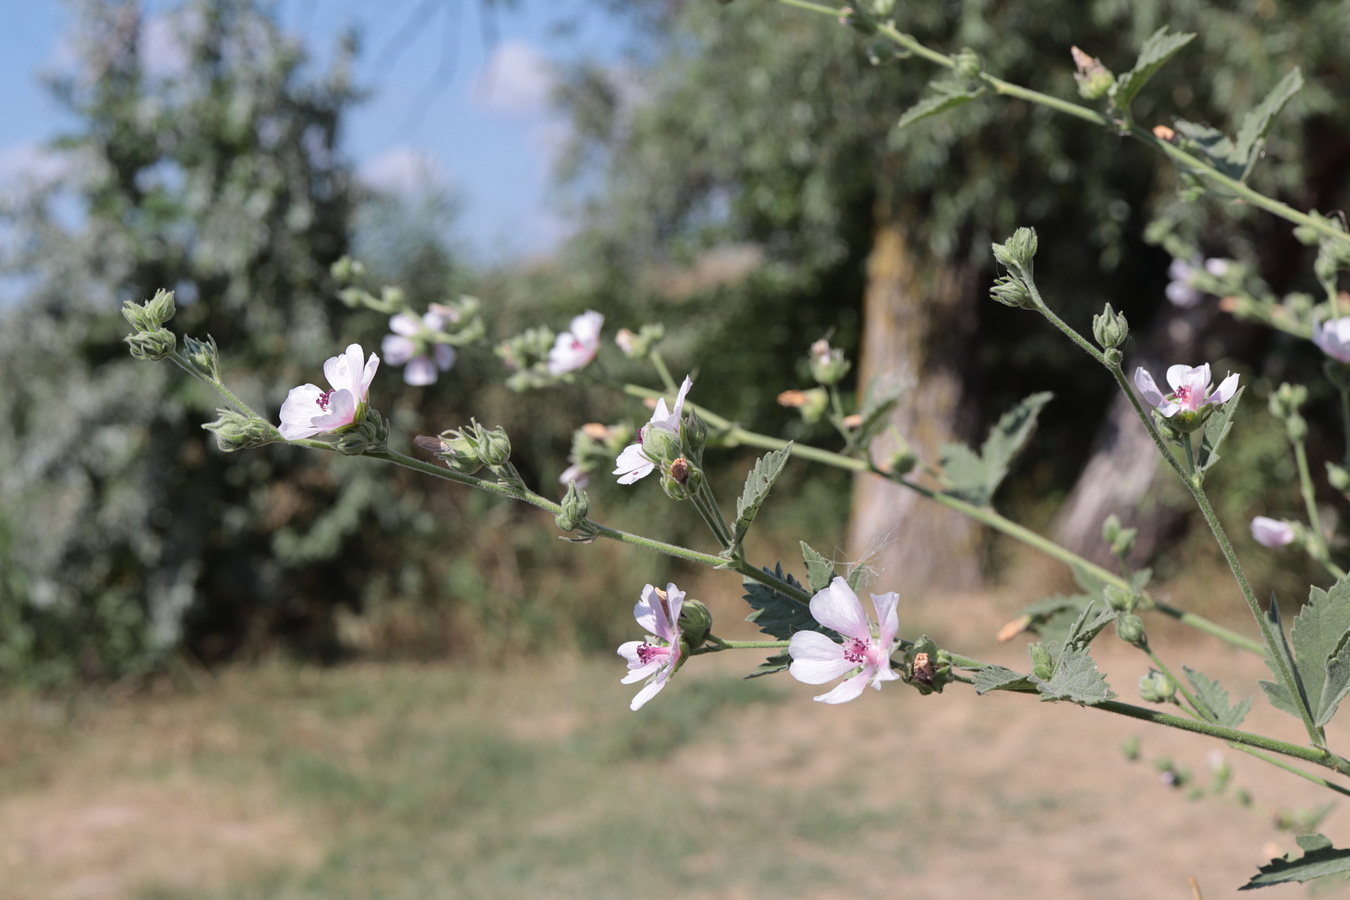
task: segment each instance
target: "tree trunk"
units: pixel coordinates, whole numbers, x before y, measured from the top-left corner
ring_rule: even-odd
[[[939,267],[920,261],[901,219],[882,205],[878,212],[875,238],[868,263],[858,385],[865,388],[875,377],[892,378],[908,386],[889,422],[925,461],[935,461],[941,443],[963,439],[975,418],[963,396],[962,365],[970,360],[975,318],[975,270],[966,263]],[[972,521],[876,475],[859,475],[855,481],[849,543],[856,558],[877,571],[879,584],[910,596],[978,588],[983,583],[979,552],[980,532]],[[873,442],[872,455],[880,464],[890,456],[896,444],[888,432]]]

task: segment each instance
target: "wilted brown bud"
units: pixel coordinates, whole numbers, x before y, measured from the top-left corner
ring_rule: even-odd
[[[1156,125],[1152,130],[1153,135],[1160,140],[1171,143],[1174,139],[1176,135],[1174,129],[1164,125]]]
[[[913,679],[925,683],[931,683],[936,672],[937,668],[931,659],[929,654],[925,652],[916,653],[913,663]]]
[[[680,457],[671,462],[670,469],[670,475],[679,484],[684,485],[688,481],[689,473],[689,465],[687,459]]]
[[[1023,616],[1004,625],[997,634],[997,640],[1002,643],[1010,640],[1022,633],[1026,631],[1031,621],[1030,616]]]

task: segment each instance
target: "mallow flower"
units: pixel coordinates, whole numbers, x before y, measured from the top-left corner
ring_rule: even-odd
[[[1192,275],[1202,267],[1198,256],[1189,261],[1178,258],[1173,259],[1168,271],[1170,281],[1165,291],[1167,299],[1176,306],[1186,308],[1194,307],[1204,297],[1204,293],[1192,284]],[[1203,261],[1203,269],[1216,278],[1221,278],[1228,270],[1228,261],[1220,258],[1210,258]]]
[[[547,367],[551,375],[559,376],[580,369],[589,363],[595,356],[598,350],[600,341],[600,331],[604,321],[604,315],[594,311],[588,311],[572,319],[568,332],[558,335],[554,345],[548,356]]]
[[[663,430],[675,436],[678,441],[684,400],[692,385],[692,379],[686,376],[677,395],[673,410],[667,410],[664,398],[658,399],[655,410],[649,422],[638,431],[636,443],[626,446],[616,459],[616,468],[612,474],[618,475],[619,484],[631,484],[653,471],[658,460],[649,455],[643,446],[653,437],[653,430]]]
[[[1251,523],[1251,532],[1254,539],[1263,546],[1276,549],[1292,543],[1297,537],[1296,531],[1291,523],[1262,516],[1256,516]]]
[[[1158,388],[1151,374],[1141,367],[1136,368],[1134,381],[1146,401],[1157,409],[1163,416],[1171,418],[1178,413],[1198,413],[1205,405],[1219,405],[1232,398],[1238,387],[1239,374],[1229,374],[1217,388],[1210,392],[1211,373],[1208,363],[1194,368],[1179,364],[1171,366],[1167,371],[1167,380],[1173,391],[1165,396]]]
[[[286,440],[296,440],[342,429],[359,420],[364,411],[368,391],[380,361],[378,356],[372,352],[363,365],[361,345],[352,343],[343,354],[329,359],[324,364],[324,373],[332,389],[325,392],[312,383],[292,388],[281,408],[279,432]]]
[[[645,585],[640,600],[634,607],[634,615],[639,625],[648,632],[646,641],[629,641],[621,645],[616,652],[627,659],[629,671],[621,683],[630,684],[644,679],[648,681],[633,699],[630,708],[636,711],[663,689],[666,683],[682,662],[684,649],[681,643],[682,636],[678,625],[685,593],[669,582],[664,592],[650,584]]]
[[[1314,323],[1312,339],[1317,346],[1332,359],[1344,364],[1350,364],[1350,316]]]
[[[431,341],[431,336],[441,331],[451,318],[431,309],[419,319],[407,313],[395,314],[390,320],[391,334],[384,336],[381,347],[385,361],[393,365],[406,364],[403,377],[407,384],[417,386],[430,385],[436,381],[440,372],[449,370],[455,362],[456,352],[450,345]]]
[[[879,690],[882,682],[899,679],[899,674],[891,668],[890,655],[898,645],[898,593],[871,594],[878,622],[871,622],[864,612],[860,600],[842,577],[835,577],[830,585],[811,598],[810,611],[817,622],[839,633],[844,641],[838,644],[818,631],[802,631],[793,635],[788,648],[793,661],[788,669],[794,678],[807,684],[822,684],[843,676],[849,677],[828,693],[814,697],[817,701],[834,704],[846,702],[858,697],[868,684]]]

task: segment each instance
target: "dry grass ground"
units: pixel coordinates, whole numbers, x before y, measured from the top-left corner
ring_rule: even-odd
[[[1234,751],[1219,747],[1253,806],[1164,785],[1151,761],[1166,756],[1207,787],[1213,743],[1086,709],[958,689],[926,699],[896,684],[841,708],[810,703],[811,689],[785,679],[739,682],[746,659],[695,660],[645,710],[630,714],[618,657],[613,660],[533,659],[491,671],[405,666],[355,666],[325,671],[276,665],[228,670],[201,689],[52,701],[12,696],[0,702],[0,891],[5,900],[185,900],[189,898],[626,898],[651,895],[712,900],[937,896],[996,898],[1190,898],[1193,876],[1208,899],[1227,897],[1269,856],[1294,850],[1292,835],[1273,826],[1277,810],[1311,809],[1332,795]],[[1025,668],[1021,646],[995,646],[986,637],[1002,619],[986,599],[968,596],[911,616],[958,623],[951,642],[966,653]],[[1193,643],[1168,656],[1244,689],[1265,671],[1253,656]],[[1105,637],[1097,656],[1126,700],[1147,664],[1141,655]],[[1298,725],[1258,699],[1251,725],[1296,740]],[[1350,845],[1350,822],[1342,809],[1321,825],[1338,845]],[[1119,747],[1137,736],[1144,758],[1131,763]],[[1255,896],[1304,897],[1307,889],[1288,885]],[[1349,747],[1343,727],[1332,746]]]

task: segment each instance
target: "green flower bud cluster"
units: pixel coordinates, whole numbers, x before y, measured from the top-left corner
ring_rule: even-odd
[[[1150,672],[1140,678],[1138,685],[1140,697],[1147,702],[1156,703],[1175,702],[1177,686],[1173,680],[1165,674],[1156,670],[1150,670]]]
[[[213,338],[208,335],[205,341],[190,337],[185,337],[183,355],[188,364],[204,379],[212,383],[220,383],[220,369],[219,350]]]
[[[840,8],[839,22],[844,25],[863,35],[875,35],[877,23],[874,17],[869,13],[850,6]]]
[[[127,300],[121,314],[136,331],[124,339],[129,346],[133,357],[140,360],[160,360],[175,353],[177,343],[175,335],[162,326],[174,316],[176,310],[173,292],[161,289],[149,300],[140,305]]]
[[[229,452],[245,449],[251,449],[282,440],[275,426],[264,420],[240,413],[232,409],[220,408],[217,412],[219,419],[201,426],[216,435],[217,445],[222,451]]]
[[[644,325],[635,333],[628,329],[621,329],[615,336],[616,343],[627,358],[635,360],[642,360],[647,358],[664,337],[664,326],[659,323]]]
[[[694,648],[700,647],[705,643],[713,625],[713,616],[706,605],[697,600],[686,598],[682,604],[678,624],[683,642],[687,642],[688,646]]]
[[[542,326],[529,329],[504,341],[495,348],[495,353],[514,372],[506,381],[508,387],[518,392],[557,383],[558,378],[548,371],[547,364],[549,354],[555,342],[556,335],[551,329]]]
[[[999,277],[990,291],[992,299],[1005,305],[1018,308],[1035,309],[1038,305],[1031,283],[1033,274],[1033,260],[1038,248],[1038,239],[1034,229],[1023,227],[1016,230],[1005,244],[992,244],[992,250],[997,262],[1009,270],[1008,274]]]
[[[448,468],[465,475],[474,475],[485,465],[498,474],[508,466],[511,450],[510,440],[502,428],[486,429],[471,418],[470,424],[464,428],[445,430],[435,437],[419,436],[414,440],[419,446],[434,453],[447,464]]]
[[[977,52],[967,46],[957,53],[954,58],[955,65],[953,71],[957,78],[959,78],[968,92],[978,91],[982,88],[981,77],[983,70],[982,61]]]
[[[1108,303],[1101,314],[1094,316],[1092,323],[1093,335],[1099,346],[1106,350],[1113,350],[1119,347],[1128,336],[1129,332],[1127,319],[1123,314],[1115,312],[1112,306]]]
[[[566,493],[561,503],[562,511],[555,518],[555,523],[559,529],[565,532],[574,532],[586,524],[590,509],[589,499],[585,492],[577,486],[576,482],[570,482]]]
[[[823,386],[835,385],[844,377],[851,368],[851,364],[845,357],[842,349],[831,347],[825,338],[812,343],[810,350],[809,364],[812,377]]]
[[[1117,636],[1122,640],[1131,645],[1141,649],[1147,649],[1148,642],[1142,619],[1137,615],[1131,612],[1122,612],[1115,618],[1115,625]]]
[[[1079,95],[1086,99],[1095,100],[1107,96],[1115,84],[1115,76],[1100,61],[1074,46],[1070,50],[1077,69],[1074,77],[1078,85]]]
[[[371,451],[381,451],[387,449],[389,429],[388,421],[376,410],[368,408],[356,424],[340,432],[333,445],[340,454],[351,456],[359,456]]]
[[[1113,556],[1122,559],[1129,556],[1133,549],[1137,538],[1137,529],[1123,527],[1119,517],[1113,513],[1109,515],[1104,522],[1102,532],[1103,538],[1109,545]]]

